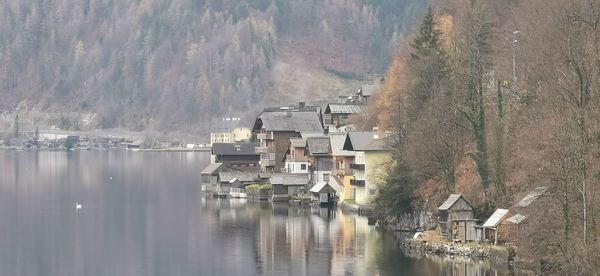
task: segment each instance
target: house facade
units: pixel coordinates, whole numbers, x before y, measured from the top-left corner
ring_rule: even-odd
[[[354,164],[355,156],[355,152],[343,150],[346,134],[347,133],[330,133],[329,136],[330,141],[329,146],[329,153],[332,157],[333,166],[331,175],[338,183],[341,187],[341,191],[339,193],[339,197],[340,201],[354,199],[355,190],[350,181],[354,179],[354,172],[349,165]]]
[[[254,144],[250,143],[241,143],[237,144],[229,143],[216,143],[212,145],[212,158],[214,163],[221,163],[229,168],[240,171],[258,171],[260,167],[259,163],[260,159],[260,155],[256,153]]]
[[[329,182],[332,171],[333,166],[333,162],[329,153],[329,137],[323,136],[317,137],[310,137],[306,139],[306,146],[311,165],[310,168],[311,177],[311,181],[313,185],[319,182]]]
[[[255,134],[259,144],[256,150],[260,155],[260,162],[261,170],[268,172],[281,172],[285,167],[285,159],[291,138],[300,138],[302,132],[319,133],[323,133],[323,127],[321,119],[320,108],[305,107],[284,107],[272,109],[265,109],[262,113],[257,116],[253,129],[253,134]]]
[[[300,173],[305,174],[309,173],[310,160],[307,154],[306,147],[306,139],[299,137],[290,138],[290,143],[288,149],[286,153],[285,164],[285,172],[290,173],[296,174]]]
[[[382,137],[376,132],[349,132],[346,136],[343,149],[349,151],[355,151],[354,162],[348,165],[353,171],[353,179],[350,180],[350,184],[354,187],[354,198],[356,203],[362,205],[369,204],[377,193],[380,187],[386,178],[388,169],[391,162],[391,152],[390,150],[391,138],[386,136]]]
[[[366,112],[367,107],[366,105],[347,103],[330,103],[326,108],[324,114],[324,123],[334,128],[338,128],[350,124],[350,116],[360,114]]]

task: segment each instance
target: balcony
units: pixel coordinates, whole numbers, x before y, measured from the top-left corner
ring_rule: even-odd
[[[272,140],[274,139],[273,132],[268,132],[264,133],[258,133],[257,135],[257,139],[260,140]]]
[[[338,175],[346,175],[344,176],[354,175],[354,171],[351,169],[334,169],[333,172],[333,174]]]
[[[366,183],[365,182],[367,181],[363,180],[359,180],[353,179],[349,181],[352,186],[364,187]]]
[[[261,154],[260,163],[261,167],[275,166],[276,162],[276,154],[274,153],[263,153]]]
[[[353,163],[351,164],[350,165],[350,169],[355,170],[365,170],[365,164],[359,164]]]
[[[276,161],[274,160],[265,159],[261,159],[260,162],[261,167],[272,167],[276,165]]]

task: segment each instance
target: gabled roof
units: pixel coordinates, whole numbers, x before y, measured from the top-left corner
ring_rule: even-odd
[[[251,143],[242,143],[238,145],[231,143],[214,143],[212,146],[212,154],[215,155],[258,155],[255,150],[255,145]]]
[[[278,173],[274,173],[271,177],[269,182],[273,185],[283,185],[296,186],[305,185],[309,182],[308,174],[292,174]]]
[[[256,120],[252,131],[258,132],[261,128],[265,128],[268,131],[284,131],[307,132],[323,132],[323,128],[320,117],[316,112],[310,111],[275,111],[271,112],[264,112],[259,115]]]
[[[330,133],[329,135],[331,152],[332,156],[355,156],[355,152],[353,151],[344,150],[344,144],[346,137],[346,133]]]
[[[244,171],[226,171],[228,172],[221,171],[223,172],[219,172],[219,176],[221,184],[222,183],[227,183],[235,179],[239,180],[241,182],[251,182],[258,181],[260,180],[258,172]]]
[[[298,148],[302,148],[306,147],[306,139],[302,138],[290,138],[290,146],[293,147]]]
[[[528,206],[536,200],[547,191],[548,187],[536,187],[535,190],[530,193],[523,198],[514,206],[516,207],[526,207]]]
[[[383,151],[390,150],[392,145],[393,141],[391,136],[381,136],[374,132],[348,132],[344,145],[343,150],[356,151]]]
[[[201,174],[207,175],[207,174],[211,175],[216,174],[216,172],[224,165],[221,163],[211,163],[201,171]]]
[[[307,146],[309,153],[309,155],[319,155],[328,154],[329,141],[329,137],[309,137],[311,138],[307,138]]]
[[[351,114],[362,113],[367,110],[365,105],[352,104],[349,104],[331,103],[326,107],[325,114]]]
[[[335,181],[331,181],[331,178],[329,182],[319,182],[314,185],[310,190],[310,192],[316,193],[320,193],[324,188],[328,186],[332,188],[333,190],[337,192],[341,191],[341,186],[338,185]]]
[[[482,227],[487,228],[493,228],[497,227],[504,217],[508,214],[509,210],[507,209],[497,209],[486,221],[482,226]]]
[[[461,197],[470,207],[470,205],[466,199],[460,194],[451,194],[448,198],[443,204],[438,207],[438,210],[446,210],[450,209]]]

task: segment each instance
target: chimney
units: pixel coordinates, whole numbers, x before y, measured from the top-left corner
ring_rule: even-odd
[[[373,132],[374,132],[373,136],[375,139],[379,139],[379,128],[377,127],[373,127]]]
[[[299,102],[299,108],[300,110],[305,108],[306,103],[304,102]]]

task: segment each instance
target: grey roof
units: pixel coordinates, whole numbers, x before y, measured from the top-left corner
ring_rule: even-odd
[[[383,151],[390,150],[392,145],[392,136],[381,136],[374,132],[348,132],[344,145],[343,150],[360,151]]]
[[[443,204],[438,207],[438,210],[447,210],[451,208],[456,202],[460,198],[463,196],[460,194],[451,194],[448,198]]]
[[[517,214],[507,219],[508,222],[515,224],[519,224],[523,222],[527,217],[525,215],[519,214]]]
[[[364,96],[371,96],[378,90],[380,86],[379,85],[371,84],[366,84],[361,86],[360,93],[361,94]]]
[[[295,147],[297,148],[302,147],[302,148],[306,146],[306,139],[302,138],[290,138],[290,143],[291,147]]]
[[[329,141],[329,137],[309,137],[311,138],[307,138],[307,146],[310,155],[321,154],[328,154]]]
[[[323,127],[320,119],[317,113],[312,111],[277,111],[273,112],[263,112],[258,117],[252,130],[257,131],[261,128],[264,128],[268,131],[285,131],[308,132],[323,132]]]
[[[278,173],[274,173],[271,177],[269,182],[273,185],[289,185],[294,186],[305,185],[309,182],[308,174],[290,174]]]
[[[339,192],[340,192],[342,188],[334,179],[332,182],[331,177],[329,181],[330,182],[319,182],[314,185],[310,190],[310,192],[316,193],[320,193],[326,186],[330,186],[334,191]]]
[[[504,217],[508,214],[509,210],[507,209],[497,209],[486,221],[482,226],[482,227],[491,228],[497,227]]]
[[[220,169],[223,164],[221,163],[211,163],[201,171],[201,174],[213,174],[219,169]]]
[[[331,152],[333,156],[355,156],[355,152],[353,151],[344,150],[344,144],[346,137],[346,133],[330,133],[329,138],[330,140]]]
[[[365,105],[351,104],[341,104],[331,103],[326,107],[325,114],[352,114],[361,113],[367,110]]]
[[[536,187],[535,190],[530,193],[523,198],[514,206],[516,207],[526,207],[528,206],[536,200],[547,191],[548,187]]]
[[[226,172],[219,172],[219,174],[220,182],[224,183],[227,182],[227,183],[235,179],[239,180],[241,182],[250,182],[259,181],[259,174],[258,172],[238,171],[228,171]]]
[[[214,143],[212,146],[212,154],[215,155],[258,155],[255,150],[255,145],[251,143],[242,143],[238,145],[231,143]]]

